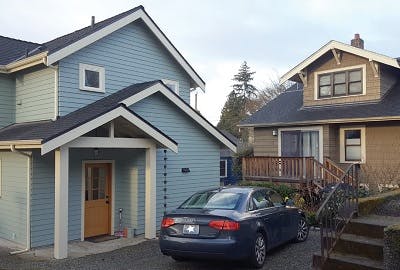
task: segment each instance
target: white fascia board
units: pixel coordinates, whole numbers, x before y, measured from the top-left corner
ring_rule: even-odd
[[[236,153],[238,148],[223,135],[212,125],[197,113],[185,102],[178,97],[169,89],[162,84],[158,83],[142,91],[141,92],[126,99],[121,102],[122,103],[129,107],[140,100],[153,94],[158,91],[160,92],[189,116],[216,138],[223,144],[231,150]]]
[[[109,122],[118,117],[123,117],[137,127],[150,136],[155,140],[166,147],[175,152],[178,152],[178,146],[172,141],[167,138],[162,134],[158,131],[142,120],[134,115],[126,109],[122,107],[117,107],[117,108],[73,129],[47,142],[42,145],[41,154],[43,155],[63,145],[64,145],[94,129]]]
[[[171,43],[142,9],[139,9],[133,13],[95,32],[90,35],[79,40],[66,47],[51,54],[47,56],[47,65],[50,65],[85,47],[112,33],[117,30],[137,20],[138,19],[142,19],[149,28],[182,67],[189,75],[197,85],[199,87],[204,91],[205,89],[205,84],[202,80],[191,67],[187,62],[180,54]]]
[[[371,61],[376,61],[396,68],[400,68],[400,66],[396,59],[377,53],[362,49],[340,42],[332,40],[326,44],[317,51],[296,66],[280,78],[280,84],[281,84],[289,80],[319,58],[324,54],[329,51],[333,49],[337,49],[341,51],[347,52],[370,60]]]

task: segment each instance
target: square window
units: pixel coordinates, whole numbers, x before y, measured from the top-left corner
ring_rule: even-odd
[[[354,94],[363,92],[362,91],[362,86],[361,82],[351,82],[353,83],[349,83],[349,94]]]
[[[167,79],[163,79],[162,82],[172,91],[179,95],[179,82],[177,81]]]
[[[105,71],[104,67],[95,66],[93,65],[83,64],[79,64],[79,85],[81,90],[91,91],[98,92],[105,92]]]
[[[360,81],[362,80],[361,71],[362,70],[358,70],[356,71],[350,71],[349,74],[349,81],[351,82]]]
[[[331,83],[331,76],[329,75],[323,75],[319,77],[319,82],[320,86],[326,85],[330,85]]]
[[[346,84],[336,84],[338,85],[334,85],[334,94],[335,96],[344,95],[346,94]]]
[[[341,83],[345,83],[346,79],[346,77],[345,73],[336,73],[334,76],[334,83],[336,84]]]
[[[320,97],[324,97],[331,96],[331,87],[330,85],[328,86],[321,86],[320,89]]]

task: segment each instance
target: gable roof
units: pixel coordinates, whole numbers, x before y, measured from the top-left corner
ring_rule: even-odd
[[[65,135],[82,128],[82,126],[95,120],[102,119],[101,122],[97,121],[97,126],[104,124],[114,119],[119,116],[129,119],[133,119],[132,124],[139,125],[145,133],[149,134],[159,142],[174,151],[177,150],[177,143],[155,127],[142,118],[128,107],[137,102],[158,91],[162,93],[184,112],[204,128],[219,141],[233,151],[236,151],[236,144],[232,142],[220,132],[215,127],[160,81],[153,81],[144,83],[134,84],[99,100],[60,118],[55,121],[45,121],[13,124],[0,130],[0,143],[12,141],[39,141],[42,145],[42,154],[46,153],[73,139],[84,134],[93,129],[93,124],[91,129],[84,129],[71,135]],[[59,138],[66,138],[62,140]]]
[[[285,74],[281,77],[280,82],[281,84],[289,80],[292,80],[307,67],[318,59],[326,53],[335,49],[357,55],[361,57],[369,59],[370,61],[374,61],[388,65],[396,68],[400,68],[400,66],[396,58],[394,58],[377,53],[356,47],[340,42],[333,40],[323,46],[318,50],[308,57]]]
[[[3,56],[1,51],[0,55],[0,64],[6,67],[2,69],[11,72],[7,65],[23,60],[27,60],[41,53],[46,52],[46,60],[43,62],[48,66],[53,64],[67,56],[89,45],[134,21],[141,19],[147,26],[171,55],[182,67],[191,78],[195,86],[199,87],[204,91],[205,87],[205,83],[193,68],[160,29],[146,12],[143,6],[139,6],[97,23],[92,26],[88,26],[76,31],[41,44],[33,43],[25,41],[13,42],[12,39],[3,37],[5,43],[15,43],[17,48],[8,56]],[[10,44],[7,48],[12,47],[14,44]],[[27,48],[29,52],[26,56]],[[4,58],[2,63],[1,61]]]
[[[387,93],[383,99],[378,102],[372,103],[346,104],[303,108],[303,91],[301,90],[284,92],[275,99],[271,101],[247,119],[240,123],[240,127],[265,127],[298,125],[326,123],[343,123],[354,122],[377,121],[400,120],[400,103],[397,101],[400,100],[400,83],[398,83]]]

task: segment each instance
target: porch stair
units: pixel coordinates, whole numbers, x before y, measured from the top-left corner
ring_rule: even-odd
[[[377,270],[384,269],[383,262],[383,245],[384,227],[400,222],[400,218],[384,216],[371,215],[369,216],[353,218],[346,226],[343,233],[335,245],[331,254],[322,267],[321,264],[321,255],[318,253],[314,254],[313,259],[313,269],[334,270],[332,269]]]

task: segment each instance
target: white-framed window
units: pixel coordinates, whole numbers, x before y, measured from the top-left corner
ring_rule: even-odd
[[[320,99],[335,98],[347,97],[361,95],[366,95],[366,65],[360,65],[356,66],[327,70],[325,71],[315,72],[314,80],[315,98],[316,100]]]
[[[174,92],[178,95],[179,95],[179,82],[177,81],[167,79],[163,79],[162,81],[170,90]]]
[[[365,127],[348,127],[340,129],[340,163],[365,163],[366,158],[365,154],[366,152],[366,148]]]
[[[220,160],[220,178],[222,178],[227,177],[227,160]]]
[[[104,67],[97,66],[86,64],[80,63],[79,66],[79,86],[81,90],[91,91],[96,92],[105,92],[105,71]]]

